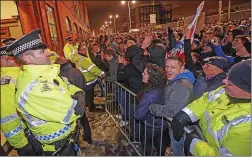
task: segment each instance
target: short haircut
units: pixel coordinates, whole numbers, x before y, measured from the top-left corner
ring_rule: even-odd
[[[108,48],[103,52],[106,54],[110,56],[115,56],[116,54],[115,50],[114,49],[109,47],[110,48]]]
[[[238,38],[242,40],[242,42],[246,42],[244,41],[248,40],[245,35],[238,35],[234,38]]]
[[[169,60],[173,60],[178,61],[181,66],[185,65],[184,64],[184,61],[182,60],[183,59],[177,56],[169,56],[166,61]]]

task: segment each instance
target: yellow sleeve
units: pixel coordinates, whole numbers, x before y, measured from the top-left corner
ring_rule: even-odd
[[[189,115],[190,118],[192,122],[196,122],[197,121],[202,117],[208,106],[208,102],[206,98],[208,94],[209,93],[205,93],[205,94],[196,100],[195,100],[191,103],[188,105],[183,109],[182,110]]]

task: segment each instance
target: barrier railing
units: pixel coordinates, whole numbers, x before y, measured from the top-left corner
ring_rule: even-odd
[[[113,120],[120,131],[128,141],[128,142],[139,156],[153,156],[151,155],[161,156],[165,155],[166,148],[170,147],[170,138],[169,134],[170,122],[173,118],[161,118],[151,115],[149,111],[148,106],[143,110],[139,110],[139,106],[137,104],[136,94],[131,91],[118,82],[105,82],[105,109],[108,115],[109,115],[102,125],[103,126],[109,119]],[[197,131],[200,137],[204,140],[204,138],[198,126],[193,126],[193,128],[184,128],[185,132],[189,133],[193,129]],[[137,116],[141,111],[142,119]]]

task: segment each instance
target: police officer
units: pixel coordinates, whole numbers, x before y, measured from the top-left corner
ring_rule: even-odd
[[[40,29],[37,29],[17,40],[7,48],[7,52],[11,52],[23,65],[23,74],[18,77],[16,88],[16,100],[18,104],[17,108],[26,122],[27,122],[28,127],[34,136],[42,145],[44,151],[44,155],[65,155],[76,155],[78,148],[73,139],[75,134],[74,130],[76,130],[76,120],[82,116],[84,112],[84,101],[83,103],[84,92],[78,88],[70,84],[66,78],[58,76],[60,69],[60,65],[54,64],[50,66],[49,53],[42,41],[40,33]]]
[[[1,132],[3,132],[5,137],[11,146],[13,146],[17,151],[20,156],[32,155],[36,155],[31,144],[26,137],[24,131],[25,126],[21,121],[16,109],[17,105],[15,101],[15,90],[16,80],[17,78],[21,73],[22,72],[16,61],[15,57],[12,55],[7,53],[6,50],[7,46],[5,46],[0,48],[1,62],[1,116],[0,114],[1,120]]]
[[[86,87],[85,92],[86,102],[89,108],[90,113],[91,112],[94,111],[95,107],[94,102],[94,88],[98,81],[98,77],[104,78],[103,77],[105,76],[103,71],[102,71],[88,58],[87,53],[88,50],[86,46],[82,45],[79,46],[78,52],[80,56],[76,66],[82,73],[84,76],[86,80]]]
[[[73,44],[73,42],[72,37],[67,37],[65,40],[66,43],[63,49],[65,58],[69,60],[73,63],[74,63],[73,60],[76,48],[75,50],[75,48]]]
[[[198,121],[203,135],[206,141],[199,138],[195,132],[188,134],[185,140],[184,145],[193,155],[198,156],[251,156],[251,59],[246,61],[243,61],[232,66],[228,73],[227,78],[223,81],[225,86],[210,92],[204,93],[203,96],[193,102],[186,107],[175,116],[172,122],[172,129],[174,133],[174,137],[177,141],[182,137],[184,126],[194,123]]]

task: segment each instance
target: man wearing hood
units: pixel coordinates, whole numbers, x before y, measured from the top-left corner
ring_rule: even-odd
[[[193,84],[195,80],[193,73],[186,69],[185,69],[183,60],[180,58],[176,56],[171,56],[167,58],[165,67],[166,75],[168,81],[166,86],[165,89],[165,97],[164,104],[166,105],[154,104],[150,105],[149,108],[150,112],[155,116],[160,117],[173,117],[188,104],[193,100]],[[172,131],[170,129],[171,143],[171,147],[173,151],[173,155],[178,156],[182,156],[183,154],[183,138],[178,142],[174,140]]]
[[[149,48],[149,61],[154,64],[155,64],[160,67],[164,68],[165,66],[165,59],[166,51],[166,47],[162,44],[160,39],[154,39],[152,42],[153,44],[154,45]]]

